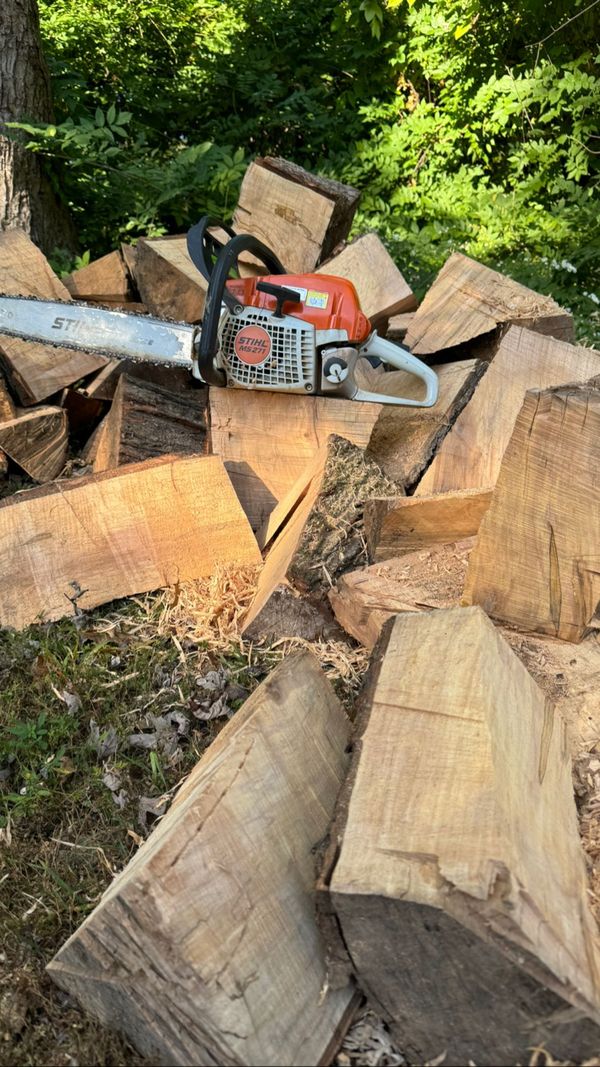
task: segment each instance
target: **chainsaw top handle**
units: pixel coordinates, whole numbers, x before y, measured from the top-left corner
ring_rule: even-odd
[[[218,348],[218,331],[222,302],[234,314],[242,310],[239,302],[225,286],[233,268],[239,273],[238,261],[241,253],[249,252],[260,260],[271,275],[285,274],[286,270],[271,250],[256,238],[248,234],[236,235],[231,227],[209,216],[205,216],[187,233],[187,247],[191,260],[208,282],[202,327],[197,348],[198,368],[202,379],[209,385],[226,386],[227,382],[225,372],[215,367],[215,359]],[[230,240],[223,245],[209,231],[209,227],[220,228],[230,235]]]

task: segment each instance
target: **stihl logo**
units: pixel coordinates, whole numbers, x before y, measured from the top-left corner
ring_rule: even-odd
[[[81,327],[83,325],[81,321],[76,319],[61,317],[56,317],[52,325],[52,329],[62,330],[66,332],[76,333]]]
[[[271,352],[271,339],[267,331],[259,326],[246,326],[239,331],[235,339],[234,345],[235,353],[243,363],[253,366],[261,364],[268,358]]]

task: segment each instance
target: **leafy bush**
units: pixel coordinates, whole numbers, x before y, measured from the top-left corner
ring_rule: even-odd
[[[363,195],[355,231],[377,228],[409,280],[422,292],[450,251],[460,249],[553,296],[575,310],[582,338],[599,337],[600,243],[598,192],[600,157],[597,7],[580,0],[573,5],[534,0],[515,6],[504,0],[309,0],[139,0],[40,0],[43,34],[52,72],[57,115],[56,126],[29,127],[31,147],[47,154],[60,177],[59,186],[77,217],[83,246],[97,255],[119,239],[183,229],[205,210],[230,216],[246,164],[256,154],[282,154],[308,167],[358,185]]]

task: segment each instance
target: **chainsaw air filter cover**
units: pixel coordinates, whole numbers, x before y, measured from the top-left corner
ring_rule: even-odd
[[[240,314],[223,313],[220,329],[220,356],[230,383],[239,387],[310,394],[317,391],[319,386],[316,346],[316,332],[313,324],[297,317],[286,315],[277,318],[269,311],[246,306]]]

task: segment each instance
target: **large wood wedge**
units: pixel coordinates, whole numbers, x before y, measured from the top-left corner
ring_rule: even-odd
[[[370,560],[375,563],[439,544],[446,544],[475,536],[492,499],[492,490],[465,490],[428,497],[401,497],[374,499],[367,501],[364,512],[364,526]]]
[[[321,598],[339,574],[366,559],[363,517],[364,502],[394,488],[376,464],[357,446],[338,436],[331,436],[321,448],[292,491],[272,514],[260,541],[268,546],[264,567],[259,577],[257,591],[244,619],[243,632],[266,623],[261,614],[280,585],[288,583],[300,592]]]
[[[155,316],[196,323],[202,318],[207,287],[207,283],[189,257],[185,235],[139,240],[136,246],[135,279],[143,305]]]
[[[537,293],[456,251],[450,257],[440,271],[418,309],[405,337],[405,342],[415,355],[433,354],[488,334],[505,324],[514,323],[569,342],[574,340],[573,317],[550,298]]]
[[[260,551],[222,464],[217,457],[184,457],[168,456],[97,475],[59,482],[0,501],[0,551],[3,561],[3,579],[0,591],[0,624],[20,628],[39,620],[51,620],[119,598],[211,574],[218,563],[260,564]]]
[[[358,191],[347,185],[309,173],[297,165],[276,157],[263,157],[251,163],[244,177],[233,222],[235,232],[252,234],[276,254],[287,271],[294,273],[312,272],[320,261],[333,253],[336,246],[347,238],[360,195]]]
[[[485,374],[444,440],[416,489],[416,495],[427,495],[465,489],[488,489],[495,485],[501,463],[526,391],[530,389],[541,389],[571,381],[584,381],[600,373],[600,352],[562,342],[526,329],[511,327],[503,337]]]
[[[130,276],[122,252],[118,249],[75,271],[66,278],[64,284],[73,298],[77,300],[122,305],[131,302],[133,297]]]
[[[423,1063],[445,1052],[445,1064],[509,1065],[528,1062],[531,1049],[542,1044],[557,1058],[579,1061],[596,1053],[600,1042],[600,958],[597,929],[589,909],[585,866],[579,837],[564,722],[481,609],[456,609],[395,617],[387,624],[374,657],[362,704],[351,770],[339,804],[323,881],[343,939],[333,941],[338,962],[346,946],[357,981],[388,1017],[394,1038],[410,1062]]]
[[[223,459],[244,508],[254,529],[259,529],[276,506],[303,476],[311,461],[330,435],[342,436],[363,448],[367,445],[382,405],[336,399],[233,389],[211,389],[209,399],[212,452]]]
[[[105,1024],[123,1031],[143,1054],[162,1064],[305,1065],[330,1063],[353,1005],[352,989],[328,990],[324,948],[315,917],[314,850],[325,835],[347,764],[349,722],[316,660],[307,652],[290,655],[251,696],[202,757],[158,827],[106,893],[99,905],[48,965],[51,977]]]
[[[368,233],[356,239],[319,267],[317,273],[341,277],[353,283],[358,295],[361,309],[375,327],[387,322],[390,316],[403,312],[412,312],[417,306],[416,297],[376,233]]]
[[[426,409],[407,406],[382,406],[368,443],[368,452],[392,480],[409,489],[416,485],[462,410],[469,401],[486,367],[483,361],[466,360],[435,366],[439,385],[438,400],[434,406]],[[379,374],[368,387],[385,394],[417,399],[422,396],[423,386],[414,376],[402,371],[394,371]]]
[[[463,594],[469,558],[476,539],[470,538],[464,541],[417,551],[342,575],[328,595],[338,623],[366,648],[374,648],[385,624],[393,615],[459,606]],[[502,628],[504,636],[536,681],[560,711],[567,723],[570,743],[574,756],[595,750],[600,734],[600,632],[594,631],[576,646],[559,639]]]
[[[343,574],[327,595],[338,624],[366,648],[373,648],[380,636],[383,626],[392,615],[458,606],[463,592],[469,555],[474,543],[473,537],[462,541],[418,550]]]
[[[579,642],[590,626],[598,625],[596,615],[600,601],[600,486],[597,475],[600,468],[600,386],[589,383],[527,393],[503,461],[490,508],[481,524],[478,541],[470,562],[465,591],[465,603],[480,604],[492,617],[526,631],[533,631]]]
[[[104,365],[106,361],[103,357],[95,354],[33,342],[0,334],[0,359],[11,384],[23,405],[39,402]],[[20,229],[0,232],[0,291],[6,295],[29,296],[50,300],[69,301],[71,297],[68,290],[53,272],[43,254]]]

